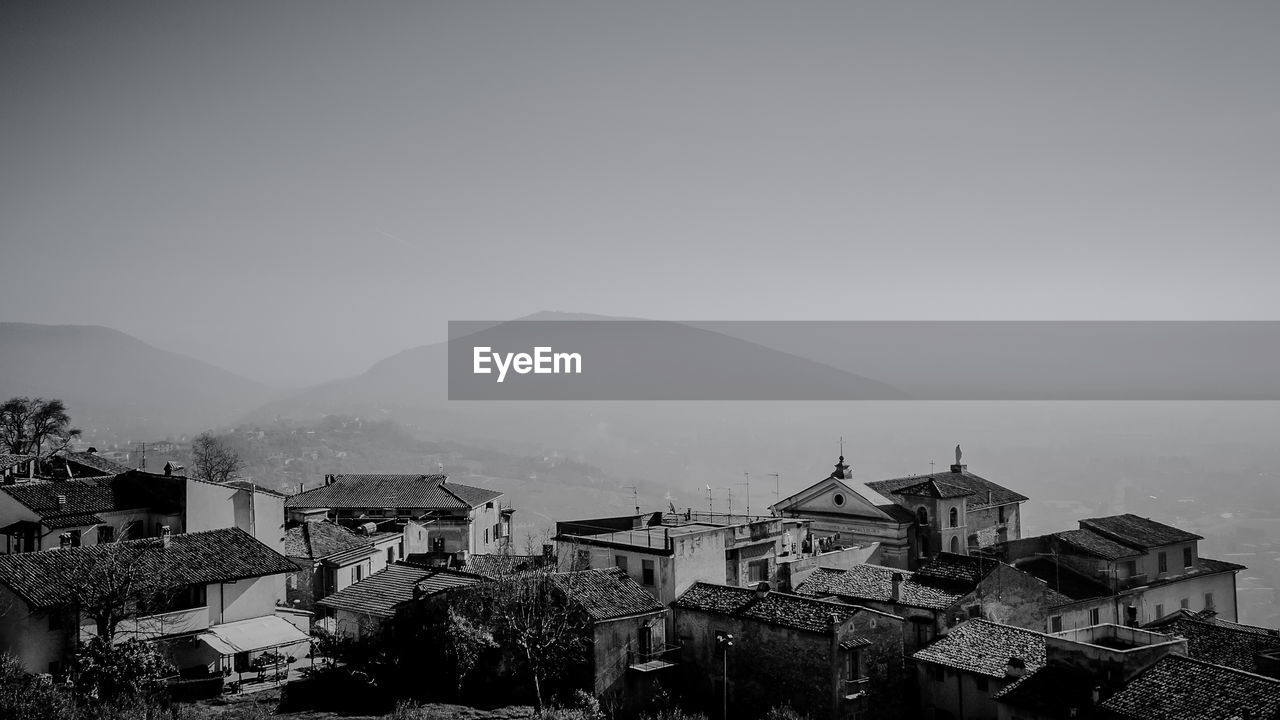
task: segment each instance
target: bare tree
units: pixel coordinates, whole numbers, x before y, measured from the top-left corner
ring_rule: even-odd
[[[224,440],[215,436],[211,433],[205,432],[195,437],[192,442],[192,460],[194,468],[194,477],[217,483],[224,483],[234,478],[243,467],[243,462],[239,454]]]
[[[82,614],[94,622],[98,636],[108,641],[113,641],[120,624],[126,620],[157,612],[172,597],[173,589],[168,582],[172,575],[167,566],[169,559],[162,539],[157,538],[138,542],[119,542],[95,546],[86,553],[84,567],[69,588],[73,603]]]
[[[14,397],[0,405],[0,451],[14,454],[35,456],[43,458],[66,448],[74,438],[80,435],[80,430],[70,427],[70,419],[62,400],[24,397]]]

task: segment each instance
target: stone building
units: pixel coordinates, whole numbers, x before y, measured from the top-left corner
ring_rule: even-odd
[[[787,705],[812,720],[843,720],[847,718],[904,718],[902,618],[878,610],[760,589],[756,590],[697,582],[672,604],[674,623],[690,697],[700,698],[711,718],[758,718],[773,707]]]

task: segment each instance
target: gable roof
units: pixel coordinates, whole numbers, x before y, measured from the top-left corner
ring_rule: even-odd
[[[951,584],[970,589],[975,588],[979,582],[996,569],[1001,564],[998,560],[987,557],[964,555],[947,552],[941,552],[915,572],[914,579],[919,582],[930,582]]]
[[[970,619],[951,629],[949,633],[914,654],[913,659],[937,664],[957,670],[997,678],[1005,678],[1008,660],[1015,656],[1023,661],[1027,673],[1033,673],[1046,664],[1045,634],[979,619]]]
[[[697,582],[671,604],[672,609],[693,610],[741,618],[813,633],[827,633],[833,618],[840,625],[859,612],[877,612],[857,606],[786,593],[770,591],[763,595],[751,589]]]
[[[941,482],[931,477],[922,482],[892,490],[890,494],[927,497],[938,499],[945,499],[967,497],[974,494],[973,490],[968,489],[945,482]]]
[[[1178,655],[1167,655],[1135,677],[1122,689],[1103,701],[1100,706],[1118,717],[1134,720],[1163,720],[1167,718],[1273,718],[1280,709],[1280,680],[1241,671]]]
[[[1187,638],[1187,655],[1196,659],[1248,672],[1259,672],[1256,661],[1257,653],[1280,649],[1280,632],[1259,627],[1241,625],[1180,609],[1174,613],[1142,626],[1147,629],[1153,629]]]
[[[593,569],[574,572],[558,573],[551,576],[552,582],[573,602],[583,608],[594,621],[599,622],[630,616],[664,611],[664,606],[619,567],[604,569]]]
[[[286,508],[374,508],[469,509],[500,497],[502,493],[446,481],[446,476],[439,474],[360,474],[356,475],[335,475],[332,484],[316,488],[288,497],[285,502]]]
[[[1195,541],[1203,537],[1174,527],[1132,514],[1126,514],[1096,518],[1084,519],[1079,521],[1081,528],[1090,530],[1119,542],[1136,548],[1149,549],[1176,543]]]
[[[102,483],[89,480],[69,480],[65,481],[39,481],[7,486],[0,486],[0,490],[37,515],[47,527],[71,527],[83,524],[95,524],[103,520],[95,517],[98,513],[145,508],[147,504],[144,499],[130,493],[118,491],[113,483]]]
[[[795,590],[797,594],[813,597],[836,597],[850,602],[867,601],[893,603],[893,575],[901,575],[897,605],[933,610],[943,610],[955,604],[976,586],[976,581],[970,585],[892,568],[860,563],[844,570],[821,568],[815,569]]]
[[[132,469],[93,452],[77,452],[65,451],[58,454],[55,458],[64,458],[69,461],[104,475],[114,475],[128,471]]]
[[[898,490],[918,485],[926,481],[931,480],[972,492],[965,500],[967,509],[977,509],[1027,501],[1027,497],[970,472],[961,465],[957,470],[883,480],[868,483],[869,487],[883,494],[892,494]]]
[[[367,537],[361,537],[335,523],[327,521],[307,521],[286,530],[285,539],[285,554],[290,557],[318,560],[344,552],[361,548],[370,548],[371,544]]]
[[[492,578],[530,570],[552,564],[552,558],[542,555],[486,554],[472,554],[467,557],[465,567],[466,571],[485,577]]]
[[[886,516],[890,519],[900,523],[911,523],[915,521],[914,515],[877,491],[865,484],[846,478],[837,477],[833,475],[769,506],[775,512],[818,512],[811,509],[801,509],[797,507],[823,494],[829,490],[838,491],[861,500],[861,503],[847,503],[843,506],[829,511],[843,515],[859,515],[855,511],[861,507],[870,509],[862,516],[871,517]]]
[[[238,528],[228,528],[171,536],[167,548],[160,537],[97,545],[62,548],[21,554],[0,555],[0,582],[34,607],[43,608],[70,604],[104,566],[116,562],[128,567],[160,590],[194,585],[237,581],[298,570],[294,563]]]
[[[414,599],[414,590],[419,587],[425,595],[432,595],[455,588],[468,586],[482,581],[478,576],[441,568],[426,568],[397,562],[362,580],[320,600],[315,604],[336,610],[344,610],[358,614],[379,617],[393,617],[399,605]]]
[[[1140,550],[1113,540],[1089,529],[1075,529],[1056,533],[1052,536],[1062,543],[1078,551],[1106,560],[1115,560],[1124,558],[1140,556],[1144,554]]]

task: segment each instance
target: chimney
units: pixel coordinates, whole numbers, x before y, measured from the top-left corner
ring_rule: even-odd
[[[835,613],[830,613],[828,616],[828,624],[830,628],[835,629],[840,623],[841,619],[839,614]]]
[[[903,575],[898,572],[893,572],[891,579],[891,601],[896,605],[900,599],[900,587],[903,580]]]
[[[760,582],[756,588],[756,595],[757,599],[764,599],[770,591],[770,586],[768,582]]]
[[[324,483],[326,487],[333,484],[335,480],[335,476],[332,474],[326,474],[324,478]]]
[[[67,499],[66,495],[60,494],[56,496],[57,503],[60,510],[65,508],[67,504]]]
[[[1008,660],[1006,665],[1005,674],[1007,678],[1015,679],[1023,676],[1026,670],[1025,663],[1022,659],[1012,655]]]
[[[171,537],[171,528],[169,525],[165,525],[160,528],[160,536],[162,544],[162,547],[167,549],[170,545]]]

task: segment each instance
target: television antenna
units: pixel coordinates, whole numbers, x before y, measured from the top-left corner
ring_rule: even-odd
[[[635,512],[637,516],[641,514],[640,508],[638,500],[638,487],[634,485],[629,486],[621,486],[621,489],[628,489],[632,490],[633,495],[633,499],[635,507]]]

